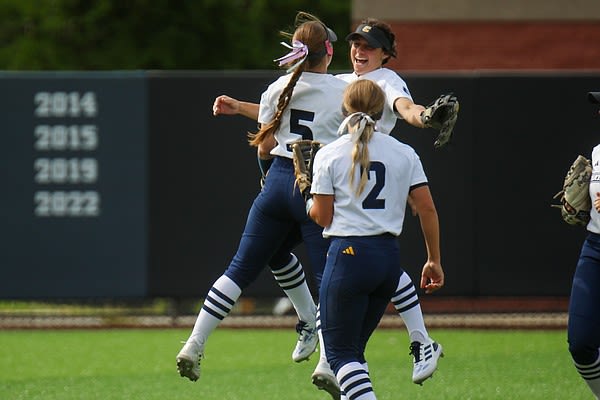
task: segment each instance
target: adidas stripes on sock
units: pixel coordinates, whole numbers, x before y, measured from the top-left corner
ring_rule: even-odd
[[[589,365],[583,365],[576,363],[574,363],[577,370],[580,375],[585,381],[588,386],[597,399],[600,399],[600,356],[595,362]]]
[[[340,400],[348,400],[348,398],[343,390],[341,390],[341,393]],[[365,361],[365,363],[362,363],[363,368],[366,372],[368,375],[369,371],[368,365]]]
[[[315,321],[316,307],[305,277],[304,271],[301,264],[295,255],[291,253],[291,261],[283,267],[275,269],[271,267],[272,272],[278,284],[283,290],[292,303],[297,313],[300,320],[312,325]]]
[[[237,300],[241,294],[241,290],[237,284],[225,275],[222,275],[213,285],[208,293],[194,325],[190,339],[195,341],[201,345],[206,341],[208,337],[212,332],[229,313]]]
[[[368,373],[359,362],[350,362],[341,367],[337,374],[337,379],[344,396],[350,400],[371,400],[376,399]]]
[[[423,343],[429,336],[425,326],[421,308],[416,289],[411,279],[405,271],[400,277],[397,289],[391,300],[395,308],[399,315],[403,320],[409,334],[411,342],[416,341]]]

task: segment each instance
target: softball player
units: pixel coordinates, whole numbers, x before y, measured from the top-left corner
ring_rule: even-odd
[[[362,21],[355,30],[345,38],[350,44],[350,58],[353,68],[353,73],[335,75],[349,83],[359,80],[369,80],[375,82],[385,93],[385,101],[381,117],[376,123],[377,132],[390,134],[398,119],[402,119],[411,125],[420,128],[424,128],[420,115],[426,108],[422,105],[414,103],[406,82],[394,71],[383,66],[392,58],[397,56],[395,35],[389,25],[376,19],[369,18]],[[425,325],[417,292],[408,273],[402,273],[398,286],[391,299],[396,310],[403,320],[409,334],[410,350],[414,360],[412,377],[413,383],[420,384],[431,376],[436,369],[441,352],[436,350],[435,342],[429,335]],[[429,271],[423,269],[420,286],[424,289],[424,282],[428,277]],[[415,214],[414,208],[409,197],[409,202]]]
[[[414,127],[425,128],[419,115],[425,110],[424,106],[414,103],[407,85],[403,79],[394,71],[383,67],[392,57],[396,57],[396,49],[395,36],[389,25],[378,20],[370,18],[362,21],[355,31],[349,34],[346,39],[350,44],[350,58],[354,72],[345,74],[338,74],[337,77],[350,83],[359,79],[367,79],[376,82],[383,90],[386,95],[386,103],[384,107],[382,117],[377,123],[377,130],[384,133],[390,133],[394,127],[398,118],[403,119]]]
[[[340,107],[342,96],[346,83],[328,74],[327,69],[333,53],[331,42],[335,40],[335,34],[321,22],[308,14],[300,13],[299,17],[309,19],[298,25],[293,35],[289,53],[278,60],[281,66],[289,67],[286,74],[272,83],[262,95],[258,118],[261,128],[251,139],[251,144],[256,146],[276,139],[277,145],[273,150],[274,160],[262,190],[253,202],[237,251],[226,271],[213,285],[206,297],[191,334],[176,358],[179,374],[195,382],[200,376],[199,362],[209,335],[229,313],[245,287],[257,278],[260,272],[276,253],[285,254],[289,259],[292,248],[291,241],[284,242],[290,232],[300,231],[313,265],[324,265],[328,242],[322,235],[322,229],[306,216],[304,200],[294,183],[293,162],[289,144],[299,139],[313,139],[326,144],[336,139],[336,130],[343,118]],[[300,338],[295,356],[307,358],[314,351],[317,344],[315,324],[315,306],[305,281],[301,266],[293,256],[287,267],[298,271],[303,276],[297,289],[302,291],[307,303],[303,321],[312,321],[312,327],[305,323],[301,328],[308,333]],[[305,349],[303,341],[311,339],[312,348]],[[298,282],[298,277],[286,277],[286,282],[293,278]]]
[[[573,279],[568,314],[568,336],[569,350],[577,371],[589,386],[596,399],[600,399],[600,314],[597,307],[600,303],[600,165],[600,144],[592,150],[592,174],[589,191],[593,205],[590,215],[591,219],[587,226],[588,234],[583,244]],[[588,98],[591,103],[600,103],[600,92],[589,92]]]
[[[319,292],[321,329],[327,358],[342,389],[342,399],[375,399],[364,354],[367,341],[381,319],[403,273],[399,260],[400,253],[397,236],[401,233],[407,199],[411,196],[420,218],[428,254],[424,269],[430,278],[422,282],[428,293],[438,289],[444,284],[444,276],[440,261],[438,218],[419,157],[412,148],[385,134],[375,131],[375,122],[382,114],[386,97],[381,88],[371,80],[359,80],[349,85],[345,91],[343,107],[348,116],[340,127],[340,138],[321,149],[315,157],[312,188],[313,202],[308,215],[324,228],[323,235],[331,239],[324,273]],[[431,349],[442,354],[441,346],[434,342]]]
[[[396,45],[395,36],[388,24],[374,19],[366,19],[351,33],[346,38],[350,43],[350,57],[354,72],[335,76],[349,83],[356,80],[365,79],[374,81],[385,91],[386,99],[382,116],[377,122],[377,131],[389,134],[395,126],[397,119],[402,119],[416,127],[424,128],[419,115],[426,107],[414,103],[406,82],[395,72],[382,66],[392,57],[396,57]],[[429,335],[425,325],[416,288],[408,274],[403,273],[391,301],[404,323],[409,334],[410,352],[413,356],[413,367],[412,380],[419,385],[436,370],[441,351],[432,351],[434,341]],[[215,99],[213,106],[213,115],[230,115],[239,114],[257,120],[258,104],[241,101],[222,94]],[[328,390],[335,398],[337,391],[337,385],[325,358],[325,352],[321,347],[320,360],[312,375],[313,381],[319,388]],[[266,156],[268,149],[264,149],[259,152],[259,165],[264,176],[270,162]],[[313,269],[317,278],[318,288],[323,265],[313,264]],[[285,267],[278,267],[278,263],[270,263],[271,269],[286,271]],[[293,303],[308,303],[293,298],[288,295]],[[423,271],[422,280],[428,278],[424,274],[429,271]]]

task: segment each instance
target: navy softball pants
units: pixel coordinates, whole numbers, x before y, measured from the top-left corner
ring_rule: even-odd
[[[583,244],[573,280],[569,307],[568,334],[569,350],[574,361],[582,365],[589,365],[597,361],[600,344],[600,235],[593,233],[589,233]]]
[[[336,374],[343,365],[353,361],[365,363],[364,353],[368,340],[380,321],[396,289],[400,277],[403,271],[400,265],[399,245],[396,237],[388,234],[379,236],[332,238],[321,286],[319,290],[321,327],[324,340],[327,360]]]
[[[312,265],[315,278],[320,282],[330,241],[322,237],[322,228],[313,221],[306,215],[304,199],[295,184],[293,160],[282,157],[275,157],[274,161],[267,174],[263,188],[254,201],[249,212],[244,230],[236,253],[224,274],[234,281],[242,290],[256,279],[266,265],[279,266],[284,265],[290,258],[290,253],[299,243],[300,238],[305,243],[306,251]]]

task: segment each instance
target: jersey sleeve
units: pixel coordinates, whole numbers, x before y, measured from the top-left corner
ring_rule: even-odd
[[[332,173],[330,160],[327,157],[325,149],[321,149],[315,156],[313,167],[313,178],[311,188],[311,194],[317,194],[332,195],[334,194]]]
[[[392,72],[393,75],[388,79],[386,79],[383,88],[386,95],[386,100],[389,106],[394,112],[397,117],[401,119],[401,116],[397,112],[394,107],[395,101],[399,98],[406,98],[413,101],[411,94],[405,81],[399,76],[394,72]]]
[[[274,117],[275,113],[275,105],[278,103],[272,99],[273,95],[273,89],[271,84],[263,94],[262,92],[259,108],[259,112],[257,122],[260,124],[266,124],[272,121]]]
[[[410,186],[411,190],[416,187],[418,187],[428,183],[428,181],[418,154],[415,152],[413,152],[413,158],[414,166],[412,170],[412,173]]]

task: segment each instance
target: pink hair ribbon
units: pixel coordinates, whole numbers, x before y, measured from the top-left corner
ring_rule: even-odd
[[[281,44],[291,50],[289,53],[273,61],[280,63],[277,65],[282,66],[288,64],[296,60],[301,59],[288,68],[286,72],[288,73],[292,71],[298,67],[307,58],[308,54],[308,47],[303,43],[294,39],[291,46],[285,42],[281,42]]]

